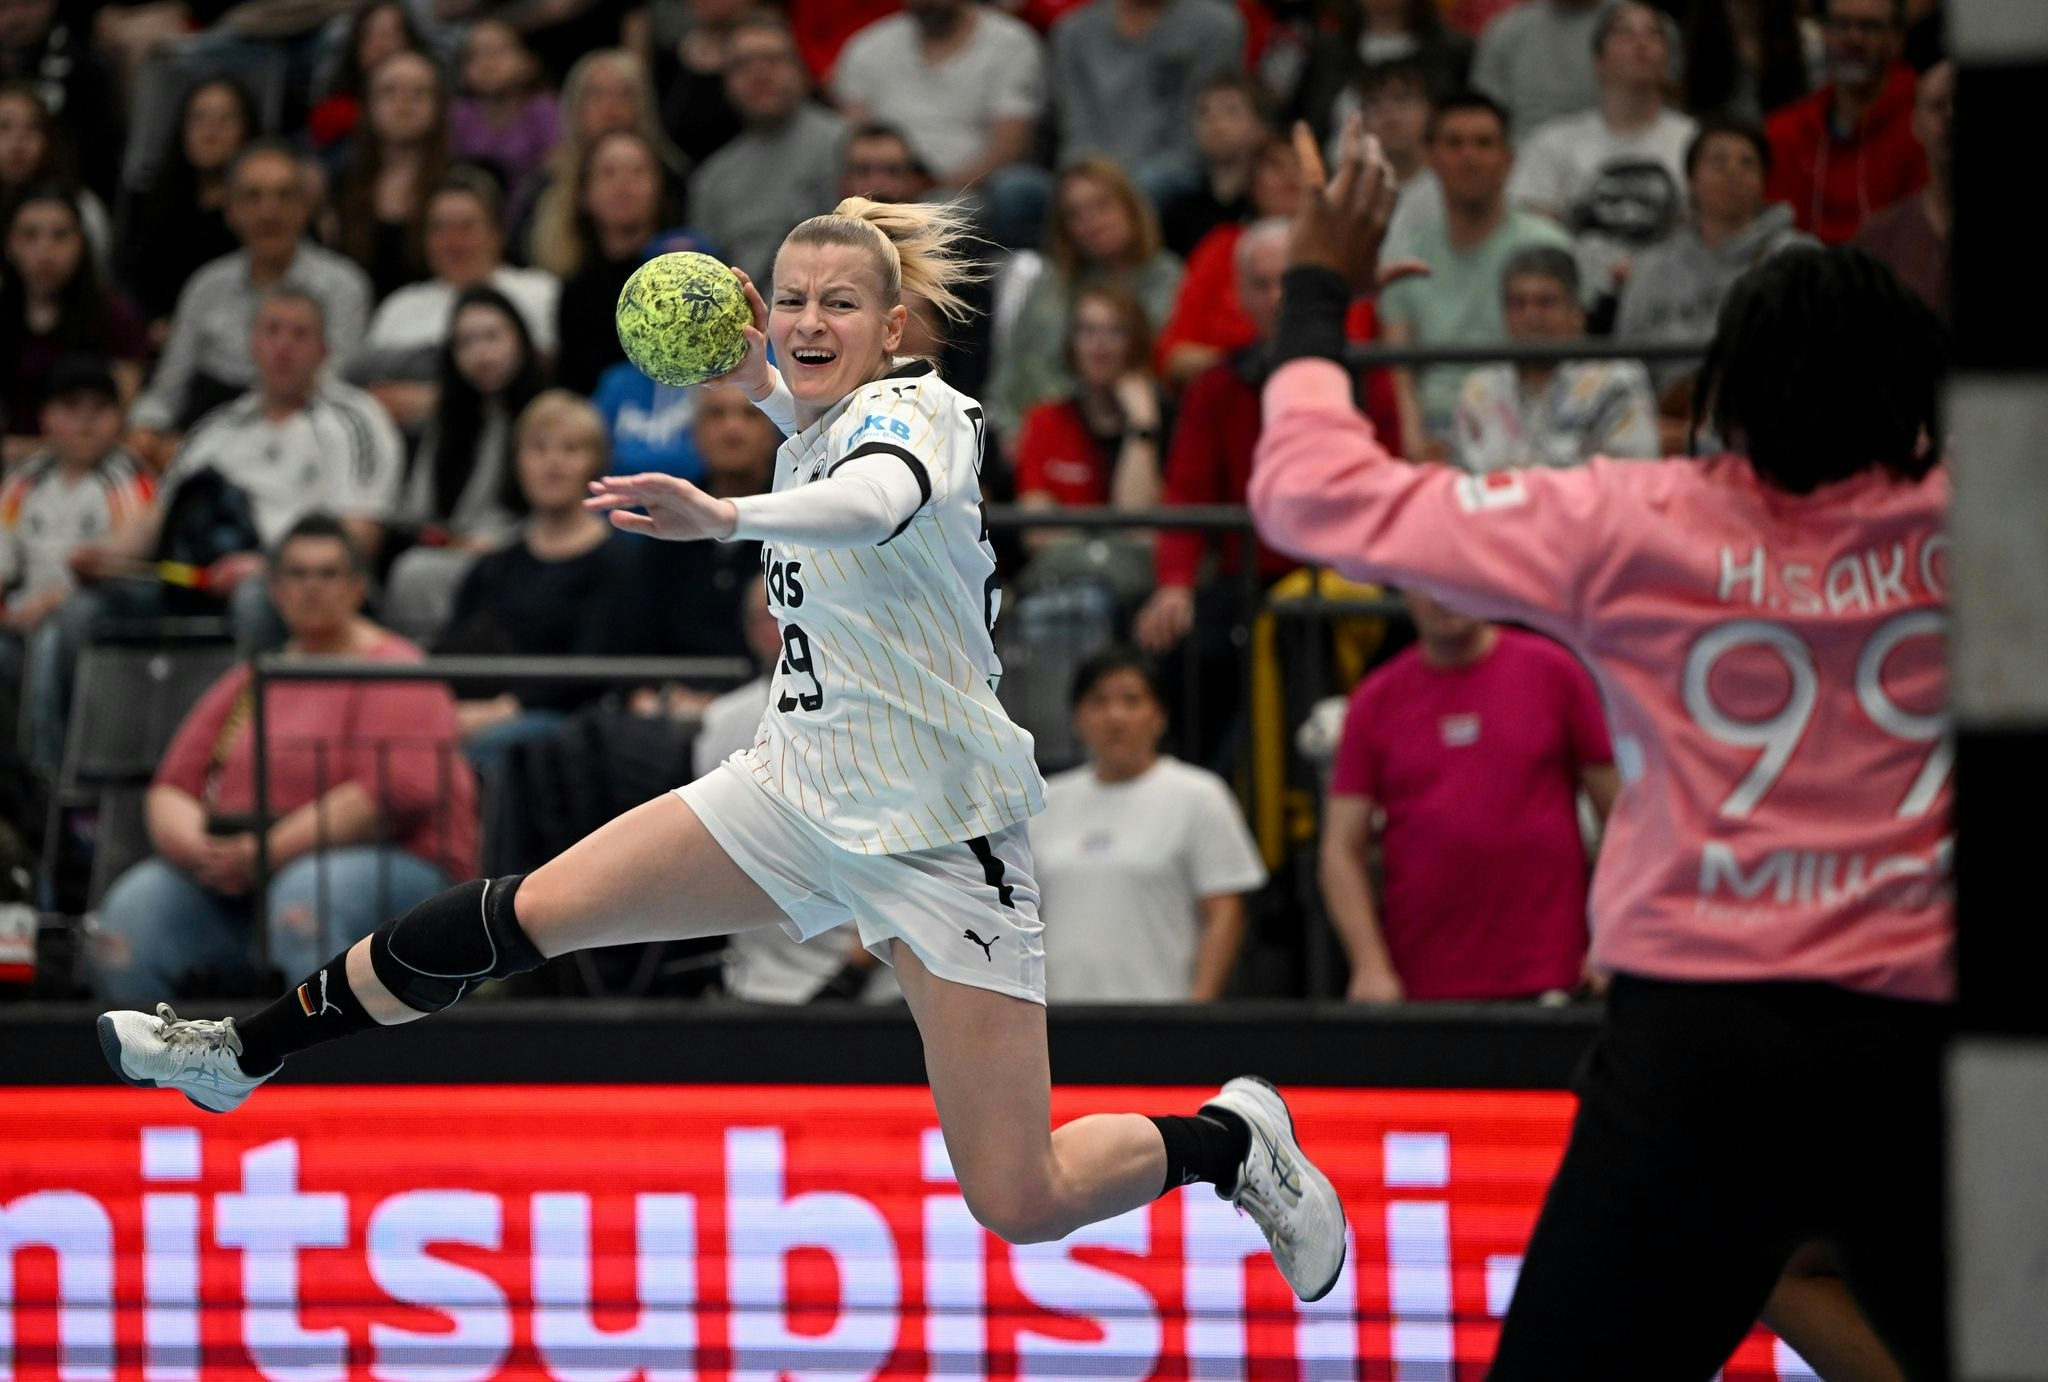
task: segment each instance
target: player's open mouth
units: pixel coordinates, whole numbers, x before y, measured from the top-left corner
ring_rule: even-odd
[[[797,348],[792,350],[791,357],[795,364],[811,368],[818,368],[831,364],[837,357],[836,352],[815,348]]]

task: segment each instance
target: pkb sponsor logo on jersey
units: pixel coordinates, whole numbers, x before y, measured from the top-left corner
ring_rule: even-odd
[[[899,418],[877,416],[868,416],[854,432],[851,440],[855,442],[871,435],[907,442],[912,438],[909,426]]]

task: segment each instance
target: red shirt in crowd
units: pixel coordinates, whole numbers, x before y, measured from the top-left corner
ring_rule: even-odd
[[[1181,344],[1202,344],[1233,351],[1254,343],[1258,331],[1243,309],[1237,291],[1236,250],[1245,228],[1242,223],[1227,223],[1209,232],[1191,250],[1169,319],[1161,329],[1155,347],[1155,365],[1163,374],[1170,351]]]
[[[1579,828],[1576,799],[1580,771],[1613,761],[1600,699],[1589,673],[1562,647],[1534,634],[1501,627],[1493,650],[1471,667],[1433,668],[1411,647],[1362,682],[1351,697],[1331,788],[1333,794],[1368,798],[1382,810],[1383,891],[1378,917],[1391,960],[1407,996],[1419,999],[1497,999],[1525,997],[1577,985],[1587,948],[1588,864]]]
[[[1837,138],[1832,129],[1836,88],[1831,84],[1774,112],[1766,124],[1772,157],[1766,199],[1792,205],[1798,226],[1831,246],[1848,243],[1871,215],[1920,190],[1928,176],[1925,154],[1911,128],[1917,78],[1911,68],[1899,63],[1849,139]]]
[[[272,683],[266,690],[266,732],[269,743],[267,797],[274,820],[348,781],[360,783],[382,810],[387,840],[458,878],[474,877],[477,869],[476,788],[461,747],[453,698],[445,684],[433,682],[285,682]],[[249,676],[246,665],[230,670],[206,691],[180,726],[157,771],[153,785],[174,787],[199,799],[216,815],[254,814],[253,737],[245,694]],[[395,634],[387,634],[363,657],[392,662],[421,662],[421,650]]]
[[[1078,403],[1070,398],[1036,405],[1024,414],[1017,437],[1016,488],[1018,495],[1048,495],[1063,507],[1095,507],[1108,503],[1119,440],[1099,438],[1089,426]]]
[[[1252,355],[1240,354],[1196,375],[1184,392],[1164,465],[1162,502],[1167,505],[1245,505],[1262,415],[1260,391],[1265,380]],[[1161,529],[1155,548],[1155,579],[1160,586],[1194,586],[1211,534],[1201,531]],[[1396,406],[1389,372],[1375,369],[1365,376],[1365,413],[1385,435],[1398,435]],[[1294,569],[1297,563],[1260,543],[1257,561],[1260,580],[1270,582]],[[1351,341],[1371,340],[1374,333],[1371,300],[1360,300],[1352,309],[1347,325]],[[1223,538],[1222,571],[1231,575],[1240,569],[1238,537]]]

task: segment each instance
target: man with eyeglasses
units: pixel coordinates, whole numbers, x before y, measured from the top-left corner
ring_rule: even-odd
[[[336,514],[365,560],[374,557],[397,498],[403,452],[394,424],[371,396],[324,373],[329,351],[327,319],[320,299],[304,288],[284,284],[264,293],[249,331],[249,350],[257,376],[254,388],[202,417],[183,441],[164,479],[164,499],[83,559],[87,573],[124,558],[141,559],[155,549],[180,487],[208,470],[245,495],[258,538],[272,544],[303,515],[319,509]],[[204,587],[222,592],[263,568],[260,555],[247,553],[223,557],[205,574]]]
[[[1916,77],[1900,59],[1905,20],[1905,0],[1826,0],[1824,30],[1829,82],[1812,94],[1775,112],[1766,125],[1772,152],[1767,200],[1791,204],[1799,227],[1829,245],[1848,243],[1871,215],[1917,192],[1928,177],[1927,160],[1913,129]]]
[[[902,203],[922,200],[934,184],[926,165],[916,155],[905,136],[891,125],[867,124],[855,128],[847,140],[838,187],[839,197],[863,196],[879,202]]]
[[[264,293],[284,284],[316,298],[324,315],[326,344],[337,360],[351,356],[363,336],[373,300],[369,279],[353,262],[304,238],[315,206],[296,153],[281,143],[259,139],[238,153],[228,169],[224,215],[243,247],[199,269],[180,293],[169,338],[149,387],[136,399],[130,414],[130,449],[158,469],[170,462],[180,434],[206,412],[254,385],[258,371],[249,347],[250,328]]]
[[[726,48],[725,76],[728,98],[743,120],[742,131],[696,170],[689,185],[691,223],[723,250],[725,260],[747,271],[764,288],[771,282],[775,253],[786,233],[800,221],[833,205],[848,123],[839,115],[810,100],[809,84],[796,42],[784,21],[773,14],[750,15],[734,26]]]
[[[255,388],[204,416],[186,437],[164,478],[157,503],[131,518],[105,540],[75,550],[70,563],[85,586],[59,610],[62,665],[68,668],[96,619],[108,614],[137,617],[210,606],[207,596],[223,600],[238,639],[248,650],[272,646],[284,636],[261,580],[265,562],[260,550],[222,550],[245,524],[250,547],[274,544],[297,520],[317,510],[335,514],[364,560],[373,559],[397,500],[404,454],[397,429],[371,396],[326,374],[328,326],[320,300],[304,288],[286,284],[267,290],[256,311],[248,345],[258,376]],[[68,706],[68,678],[57,699]]]
[[[266,688],[266,823],[255,818],[253,708],[248,666],[238,664],[202,695],[165,752],[144,804],[152,855],[120,875],[102,899],[88,942],[88,968],[94,992],[107,1001],[142,1001],[196,991],[188,976],[202,970],[215,986],[249,981],[250,933],[257,923],[258,836],[263,830],[270,877],[262,914],[270,961],[293,974],[318,962],[312,957],[360,937],[477,868],[475,785],[459,745],[454,701],[444,683],[279,681]],[[317,512],[300,518],[276,541],[268,584],[289,636],[285,651],[293,657],[418,662],[420,649],[362,616],[368,574],[342,523]],[[316,1012],[327,995],[312,986],[301,997]]]

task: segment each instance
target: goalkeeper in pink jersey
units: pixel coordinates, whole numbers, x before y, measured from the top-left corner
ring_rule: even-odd
[[[1605,1029],[1580,1076],[1578,1118],[1528,1251],[1491,1374],[1496,1379],[1709,1378],[1742,1340],[1796,1248],[1813,1239],[1832,1246],[1851,1293],[1911,1378],[1946,1376],[1939,1064],[1952,988],[1950,747],[1943,715],[1948,476],[1935,441],[1945,334],[1927,309],[1878,262],[1855,250],[1789,251],[1750,273],[1729,295],[1699,380],[1697,412],[1729,449],[1705,458],[1471,476],[1394,459],[1354,404],[1342,325],[1353,291],[1370,288],[1393,192],[1385,161],[1354,127],[1334,180],[1307,193],[1292,233],[1278,345],[1249,495],[1263,537],[1276,548],[1360,579],[1420,591],[1470,614],[1525,623],[1571,646],[1601,682],[1623,779],[1593,886],[1593,961],[1614,974]]]

